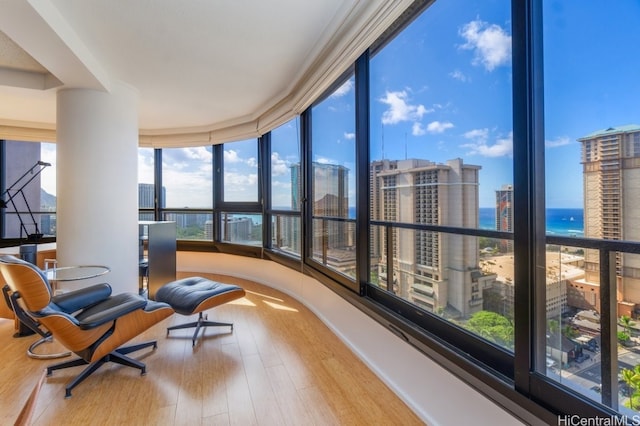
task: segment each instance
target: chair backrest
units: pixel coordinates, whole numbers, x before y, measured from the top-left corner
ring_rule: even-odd
[[[51,287],[45,275],[37,266],[13,256],[2,256],[0,259],[0,272],[13,292],[18,292],[27,309],[33,312],[37,312],[43,309],[51,303],[52,293]]]

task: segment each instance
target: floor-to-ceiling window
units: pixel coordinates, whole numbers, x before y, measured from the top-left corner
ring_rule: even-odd
[[[354,279],[356,272],[355,216],[356,212],[355,151],[355,79],[350,75],[323,100],[311,107],[311,164],[307,175],[311,178],[311,197],[307,206],[312,213],[312,223],[307,238],[311,238],[309,258],[344,276]]]
[[[300,147],[300,116],[296,117],[272,130],[270,136],[270,193],[271,213],[271,248],[299,258],[301,254],[301,219],[300,214],[301,210],[302,178]]]
[[[155,184],[155,179],[156,175],[155,168],[155,152],[154,148],[145,148],[138,148],[138,194],[139,220],[147,221],[151,221],[155,220],[156,197]]]
[[[162,164],[161,168],[162,180],[160,197],[161,201],[161,220],[175,221],[177,226],[177,235],[179,239],[188,240],[211,240],[213,199],[213,179],[212,146],[203,146],[201,147],[179,148],[166,148],[161,151]]]
[[[546,334],[538,341],[538,351],[545,347],[547,363],[537,369],[560,385],[621,412],[637,416],[640,409],[640,331],[638,319],[640,300],[640,256],[634,242],[640,241],[640,217],[637,206],[640,195],[640,87],[637,83],[639,33],[636,28],[640,15],[640,3],[633,1],[553,2],[544,0],[544,73],[546,213],[546,296],[556,304],[536,313],[546,319]]]
[[[55,237],[56,233],[56,148],[55,144],[43,142],[4,141],[0,142],[1,161],[0,168],[0,197],[1,207],[0,230],[2,239],[41,242]]]
[[[369,182],[371,230],[370,265],[371,283],[424,310],[436,315],[502,347],[513,350],[514,258],[512,236],[502,239],[495,233],[464,234],[464,230],[446,230],[442,227],[511,232],[514,219],[511,203],[513,192],[511,42],[510,3],[505,0],[484,3],[478,2],[469,8],[464,1],[437,1],[393,39],[380,41],[383,47],[373,51],[370,66],[370,147]]]
[[[258,246],[262,246],[263,233],[262,229],[263,223],[259,170],[258,166],[260,159],[258,148],[258,138],[227,143],[222,146],[221,188],[219,201],[217,205],[219,209],[219,225],[221,242]]]

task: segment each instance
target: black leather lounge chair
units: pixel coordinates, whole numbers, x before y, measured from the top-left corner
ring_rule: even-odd
[[[126,293],[111,295],[111,287],[106,283],[93,285],[88,287],[54,296],[46,276],[37,266],[12,256],[2,256],[0,260],[0,270],[12,291],[11,297],[22,306],[26,313],[51,332],[54,338],[67,348],[79,356],[79,358],[47,367],[48,376],[54,370],[83,365],[88,365],[78,376],[67,384],[65,397],[71,397],[71,390],[106,362],[110,361],[140,369],[142,374],[146,373],[146,365],[125,355],[146,347],[157,348],[157,341],[152,341],[125,347],[120,346],[143,332],[153,325],[174,313],[173,309],[168,304],[146,300],[136,293]]]

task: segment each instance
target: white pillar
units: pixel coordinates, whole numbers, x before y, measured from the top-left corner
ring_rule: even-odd
[[[114,294],[125,292],[138,292],[138,210],[137,159],[138,137],[137,92],[128,86],[115,84],[111,92],[83,89],[66,89],[57,93],[57,257],[59,266],[101,264],[111,268],[111,272],[97,281],[110,283]],[[60,283],[62,288],[76,288],[84,283]]]

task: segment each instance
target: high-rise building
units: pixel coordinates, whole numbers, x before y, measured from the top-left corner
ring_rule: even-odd
[[[496,231],[513,232],[513,186],[509,184],[505,184],[500,190],[496,190],[496,212],[495,221]],[[500,243],[500,251],[507,252],[513,251],[513,247],[512,240],[502,240]]]
[[[377,178],[378,174],[387,171],[397,169],[398,160],[379,160],[370,162],[369,179],[370,183],[369,188],[370,194],[370,216],[372,220],[383,220],[383,204],[380,199],[382,195],[381,186],[383,180]],[[383,240],[383,229],[379,227],[372,227],[370,235],[370,257],[372,271],[378,269],[378,262],[383,251],[381,243]]]
[[[299,211],[301,207],[302,185],[303,178],[300,176],[301,170],[300,163],[296,163],[290,166],[291,172],[291,209],[295,211]]]
[[[154,208],[155,202],[154,203],[155,197],[154,184],[142,183],[138,184],[139,189],[138,194],[139,192],[139,208],[143,209],[146,208]]]
[[[314,220],[312,246],[312,255],[345,274],[351,275],[355,274],[354,231],[354,226],[351,222],[327,219],[322,222]],[[313,202],[311,206],[313,215],[334,218],[345,219],[349,218],[348,179],[348,170],[345,166],[315,162],[312,165],[313,180],[312,197]],[[302,180],[300,176],[301,170],[300,164],[293,164],[291,168],[291,190],[292,208],[298,208],[301,191],[300,183]],[[295,231],[282,236],[287,239],[278,243],[286,247],[301,248],[299,231]],[[291,221],[287,218],[283,223]]]
[[[579,139],[582,145],[583,180],[584,186],[584,237],[640,241],[640,215],[637,207],[640,202],[640,193],[637,188],[640,183],[640,125],[627,125],[600,130]],[[632,254],[619,254],[616,260],[616,267],[618,278],[618,315],[631,315],[636,305],[640,303],[640,256]],[[599,252],[595,250],[585,250],[585,281],[592,283],[599,283]]]
[[[155,206],[155,185],[147,183],[138,183],[139,205],[139,209],[153,209]],[[162,187],[162,197],[160,201],[161,205],[159,206],[164,209],[166,202],[166,188]]]
[[[226,241],[244,243],[251,241],[253,228],[254,224],[251,218],[232,215],[222,214],[222,240]]]
[[[382,280],[392,280],[395,293],[428,310],[436,312],[447,312],[449,316],[466,317],[483,308],[483,290],[490,286],[495,276],[483,274],[478,267],[478,243],[476,238],[433,231],[394,229],[392,249],[393,257],[393,276],[387,277],[387,260],[384,255],[379,262],[379,275]],[[480,166],[462,164],[462,159],[453,159],[444,164],[418,159],[371,163],[371,173],[377,181],[374,185],[380,190],[374,199],[377,206],[371,206],[381,220],[386,221],[474,228],[478,226],[478,174]],[[386,240],[383,233],[377,237],[384,246]],[[378,249],[381,254],[386,250]]]

